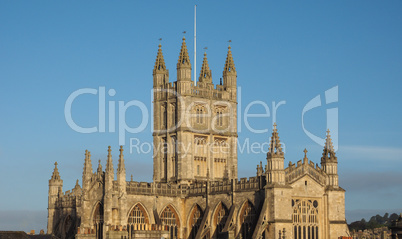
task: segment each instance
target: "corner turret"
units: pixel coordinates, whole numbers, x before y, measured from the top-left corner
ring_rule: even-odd
[[[161,44],[159,44],[159,47],[155,63],[153,71],[153,84],[154,88],[157,87],[163,86],[167,83],[169,82],[169,72],[167,69],[165,64],[161,46]]]
[[[185,40],[185,37],[183,37],[183,39],[179,57],[177,65],[177,81],[191,81],[191,65],[189,56]]]
[[[338,181],[337,164],[338,164],[331,138],[329,128],[327,131],[327,135],[325,145],[323,150],[323,154],[321,158],[321,165],[322,169],[326,172],[328,176],[327,185],[329,186],[338,187]]]
[[[57,162],[54,163],[55,167],[50,180],[49,181],[48,203],[48,222],[47,233],[52,235],[53,231],[54,221],[56,210],[56,200],[62,195],[63,191],[63,180],[61,180],[60,174],[59,174],[57,166]]]
[[[273,126],[273,131],[270,142],[269,151],[267,154],[267,163],[266,176],[267,184],[281,184],[281,185],[285,184],[285,180],[284,159],[284,154],[282,150],[281,144],[277,130],[277,126],[275,122]]]
[[[208,83],[212,84],[212,74],[208,64],[207,55],[208,54],[204,53],[204,57],[201,69],[200,75],[198,81],[202,83]]]

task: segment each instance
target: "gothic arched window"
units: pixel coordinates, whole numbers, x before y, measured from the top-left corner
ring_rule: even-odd
[[[292,222],[293,220],[294,239],[318,239],[319,233],[318,202],[315,200],[293,199],[292,202],[293,209]]]
[[[161,221],[163,226],[168,227],[164,230],[168,230],[170,234],[170,238],[173,239],[177,238],[178,233],[179,221],[177,214],[173,208],[173,207],[169,205],[162,211],[161,216]]]
[[[247,201],[243,206],[241,210],[240,219],[240,232],[242,236],[242,238],[251,238],[255,224],[257,219],[256,216],[256,212],[254,207],[251,202]]]
[[[225,225],[229,212],[229,211],[225,205],[221,202],[217,207],[214,219],[214,223],[216,226],[215,235],[219,237],[219,233],[222,232],[223,229]]]
[[[195,238],[199,228],[200,227],[203,216],[203,213],[201,209],[198,205],[196,205],[191,212],[189,224],[190,228],[191,226],[190,238]]]

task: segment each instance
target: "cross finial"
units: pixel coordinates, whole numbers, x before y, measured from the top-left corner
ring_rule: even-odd
[[[275,121],[273,125],[274,129],[275,131],[277,128],[276,129],[277,125]]]
[[[303,152],[304,152],[305,156],[306,159],[307,156],[307,152],[308,152],[306,148],[305,148]]]
[[[328,128],[326,132],[327,132],[327,135],[329,135],[330,131]]]

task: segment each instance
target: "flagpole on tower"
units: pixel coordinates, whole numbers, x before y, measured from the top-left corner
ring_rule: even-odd
[[[196,79],[196,9],[197,5],[195,5],[194,12],[194,85],[196,85],[197,84]]]

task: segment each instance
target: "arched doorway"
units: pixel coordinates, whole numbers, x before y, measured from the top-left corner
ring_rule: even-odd
[[[172,239],[176,239],[178,236],[178,229],[180,225],[179,219],[177,213],[171,205],[167,205],[163,211],[162,211],[160,219],[161,219],[162,225],[163,226],[169,231],[170,237]]]
[[[216,225],[214,234],[216,237],[220,235],[218,234],[221,233],[225,225],[229,212],[228,208],[221,202],[220,202],[217,207],[215,211],[214,220],[213,220],[215,227]]]
[[[240,233],[243,239],[244,238],[250,238],[252,237],[253,229],[254,229],[257,218],[256,211],[254,207],[250,201],[246,201],[241,209],[240,214],[239,223],[240,221]]]
[[[93,222],[95,230],[96,238],[97,239],[102,239],[103,237],[103,220],[104,212],[103,205],[100,203],[98,203],[95,208],[93,216]]]
[[[191,229],[189,237],[190,238],[192,239],[196,237],[198,231],[203,217],[203,213],[201,208],[200,208],[198,204],[196,204],[193,208],[190,214],[190,216],[189,225]]]

